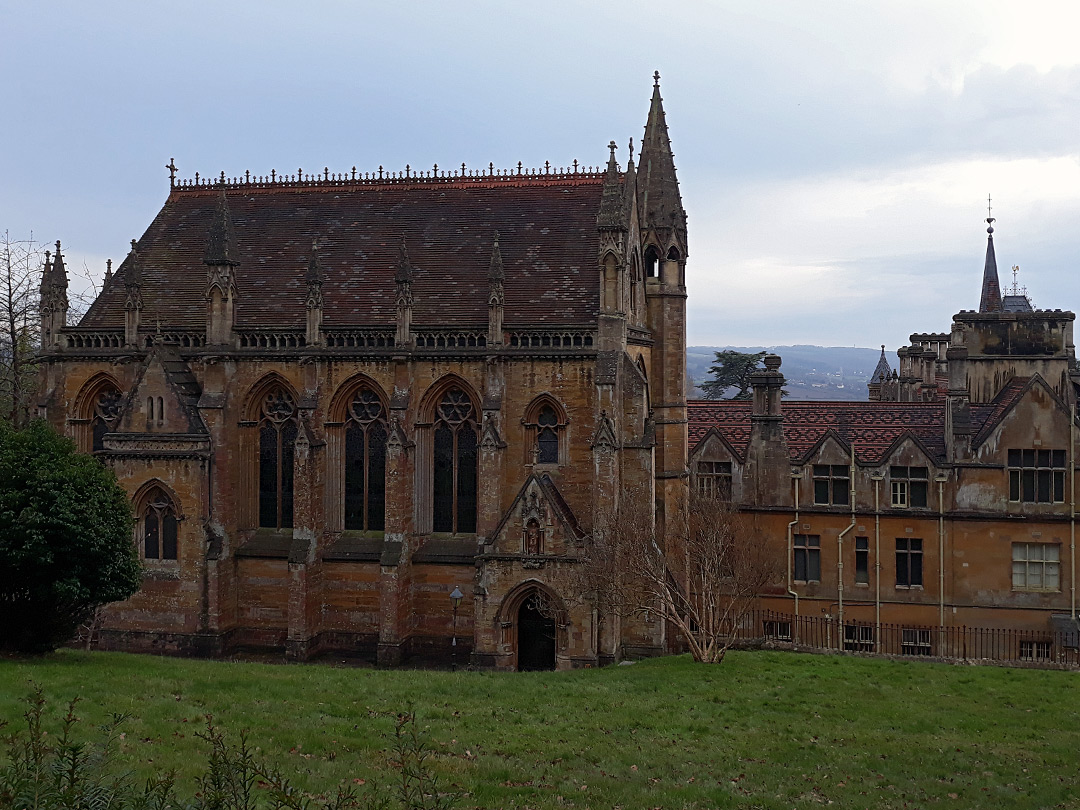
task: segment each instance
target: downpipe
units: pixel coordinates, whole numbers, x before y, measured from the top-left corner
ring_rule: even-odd
[[[793,643],[798,644],[797,632],[799,613],[799,594],[793,589],[793,528],[799,524],[799,484],[802,478],[801,472],[791,472],[793,487],[794,513],[794,520],[788,523],[787,532],[787,593],[793,597],[794,603],[795,626],[793,630]]]
[[[838,549],[837,571],[838,578],[837,591],[838,597],[837,601],[838,627],[837,636],[838,650],[843,648],[844,609],[843,546],[843,539],[856,525],[856,473],[854,447],[853,442],[850,449],[849,475],[850,487],[849,498],[851,509],[851,516],[849,525],[840,532],[837,539]]]
[[[883,479],[882,473],[876,473],[871,476],[874,484],[875,539],[874,559],[875,581],[875,651],[880,651],[881,611],[881,586],[880,537],[880,484]]]

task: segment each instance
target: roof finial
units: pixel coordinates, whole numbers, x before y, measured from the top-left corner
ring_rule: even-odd
[[[615,158],[615,152],[617,148],[617,144],[613,139],[609,143],[610,157],[609,159],[613,161]]]
[[[175,177],[177,169],[174,162],[174,158],[170,157],[170,163],[165,166],[169,171],[170,175],[170,188],[173,188],[175,185]]]
[[[658,70],[654,72],[653,79],[654,77],[654,87],[659,87],[660,75]]]
[[[632,136],[629,140],[629,160],[633,162],[634,148],[634,140]]]
[[[988,226],[987,233],[991,235],[994,231],[992,224],[996,220],[992,217],[991,212],[991,198],[988,193],[988,216],[986,219]]]

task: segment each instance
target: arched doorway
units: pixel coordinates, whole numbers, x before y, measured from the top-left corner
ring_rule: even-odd
[[[517,618],[517,655],[518,671],[534,671],[553,670],[556,666],[556,623],[550,612],[544,610],[538,595],[534,593],[522,601]]]

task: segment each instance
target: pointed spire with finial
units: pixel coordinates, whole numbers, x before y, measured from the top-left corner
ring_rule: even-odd
[[[626,223],[623,218],[622,182],[620,170],[615,154],[617,146],[613,139],[608,145],[610,153],[605,175],[602,194],[600,211],[598,217],[598,227],[603,230],[612,229],[626,229]]]
[[[40,292],[43,296],[51,289],[52,271],[51,251],[46,250],[44,253],[45,257],[39,288]]]
[[[53,260],[51,275],[51,283],[64,290],[68,289],[68,279],[61,249],[61,243],[58,239],[55,244],[56,249]]]
[[[318,237],[312,241],[311,253],[305,277],[305,280],[308,285],[321,285],[324,280],[324,275],[319,255],[319,246]]]
[[[489,266],[488,277],[489,281],[496,281],[501,282],[505,279],[504,268],[499,241],[499,232],[495,230],[491,256]]]
[[[125,264],[125,286],[129,288],[137,287],[141,287],[142,281],[142,273],[140,259],[137,247],[137,241],[134,239],[130,239],[130,251]]]
[[[882,344],[880,357],[874,372],[871,378],[871,383],[880,383],[888,380],[892,372],[891,367],[886,357],[885,346],[886,345]]]
[[[232,221],[226,197],[224,183],[219,183],[220,192],[210,228],[204,264],[211,266],[237,266],[239,262],[236,257],[235,237],[233,231]]]
[[[984,313],[1002,312],[1002,298],[999,280],[993,237],[994,230],[993,224],[996,220],[991,214],[990,199],[988,195],[988,217],[986,218],[988,239],[980,299],[979,312]]]
[[[685,212],[682,203],[659,85],[660,76],[658,70],[654,75],[654,85],[650,108],[638,164],[642,176],[639,191],[639,211],[644,227],[648,229],[667,230],[673,228],[685,235]]]
[[[396,270],[395,281],[399,284],[412,282],[412,267],[408,252],[405,233],[403,231],[398,253],[398,260]]]

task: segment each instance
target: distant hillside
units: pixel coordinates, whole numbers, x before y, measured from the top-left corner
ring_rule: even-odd
[[[687,364],[689,377],[697,384],[708,379],[708,368],[712,365],[716,351],[731,350],[746,352],[769,351],[780,355],[783,361],[781,371],[788,380],[787,389],[791,399],[849,400],[862,401],[867,400],[867,385],[880,356],[880,350],[866,348],[796,345],[767,347],[695,346],[687,348]],[[889,361],[895,366],[896,360],[894,354]],[[696,387],[693,396],[702,396]]]

